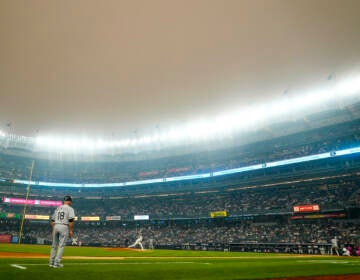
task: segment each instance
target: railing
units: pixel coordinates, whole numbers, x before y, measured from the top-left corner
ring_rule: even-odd
[[[237,252],[244,252],[267,253],[278,253],[301,254],[314,254],[323,255],[331,253],[331,244],[325,243],[300,243],[302,244],[294,243],[265,243],[245,242],[240,243],[191,243],[178,245],[162,244],[156,244],[156,249],[184,250],[214,251]]]
[[[154,244],[153,249],[180,250],[207,251],[236,252],[268,253],[302,254],[328,255],[331,254],[331,244],[327,243],[270,243],[241,242],[237,243],[204,243],[198,242],[200,243],[170,244]],[[109,242],[105,243],[93,241],[89,242],[84,241],[82,245],[84,246],[103,247],[126,247],[131,243],[119,242]],[[39,239],[31,237],[24,238],[24,243],[31,244],[51,244],[51,240],[43,238],[40,243],[39,243]],[[149,249],[149,243],[143,242],[145,249]]]

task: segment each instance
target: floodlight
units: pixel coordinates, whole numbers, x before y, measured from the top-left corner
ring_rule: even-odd
[[[93,140],[86,138],[79,138],[37,137],[35,143],[38,148],[50,150],[78,152],[79,151],[99,151],[109,149],[121,149],[145,147],[159,144],[166,145],[178,145],[213,139],[218,139],[251,129],[255,129],[260,126],[278,119],[285,118],[292,114],[300,114],[318,107],[323,104],[327,104],[330,102],[337,102],[337,98],[344,98],[360,94],[360,76],[353,76],[349,78],[323,88],[314,89],[295,96],[284,96],[272,102],[249,107],[245,107],[207,119],[196,120],[180,127],[173,127],[167,131],[141,137],[118,140],[104,141],[106,140]],[[0,131],[0,136],[4,137],[6,134]]]

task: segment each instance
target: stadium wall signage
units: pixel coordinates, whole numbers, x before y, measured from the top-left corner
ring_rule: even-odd
[[[0,243],[10,243],[11,241],[11,235],[9,234],[0,234]]]
[[[134,218],[134,220],[149,220],[149,215],[135,215]]]
[[[106,221],[120,221],[121,220],[121,216],[106,216]]]
[[[294,206],[293,208],[293,212],[297,213],[302,212],[313,212],[320,211],[320,206],[317,204],[313,204],[315,205],[304,205]]]
[[[214,212],[210,212],[210,217],[212,218],[227,217],[228,214],[227,211],[216,211]]]
[[[62,203],[61,201],[57,201],[39,200],[28,200],[21,198],[10,198],[4,197],[3,200],[4,203],[15,204],[26,205],[24,204],[31,205],[44,206],[53,207],[57,207],[63,204]]]

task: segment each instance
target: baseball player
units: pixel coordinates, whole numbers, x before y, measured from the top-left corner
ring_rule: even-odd
[[[148,246],[150,250],[153,250],[154,248],[154,240],[155,239],[151,238],[149,240],[149,246]]]
[[[338,257],[339,255],[338,244],[338,240],[336,236],[332,239],[331,240],[331,248],[330,252],[331,256],[333,253],[333,249],[336,253]]]
[[[139,232],[138,237],[134,243],[131,245],[127,247],[130,248],[137,246],[135,245],[140,245],[142,251],[143,250],[144,250],[142,243],[143,238],[141,232]]]
[[[61,260],[65,244],[68,237],[72,238],[73,232],[73,225],[75,217],[74,211],[71,206],[72,200],[71,196],[64,196],[64,204],[58,207],[55,211],[51,219],[52,233],[52,246],[51,250],[49,266],[57,268],[62,267]]]
[[[73,237],[71,241],[72,241],[71,245],[76,246],[78,245],[78,238],[77,237]]]

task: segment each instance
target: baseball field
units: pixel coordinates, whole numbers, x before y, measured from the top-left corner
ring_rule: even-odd
[[[35,279],[79,279],[93,280],[120,279],[124,280],[131,279],[196,279],[200,280],[225,279],[343,279],[351,280],[360,279],[360,258],[351,257],[317,256],[299,255],[267,254],[223,252],[149,250],[143,251],[115,248],[66,247],[63,260],[64,268],[52,268],[48,266],[48,256],[51,246],[0,244],[0,279],[30,280]]]

